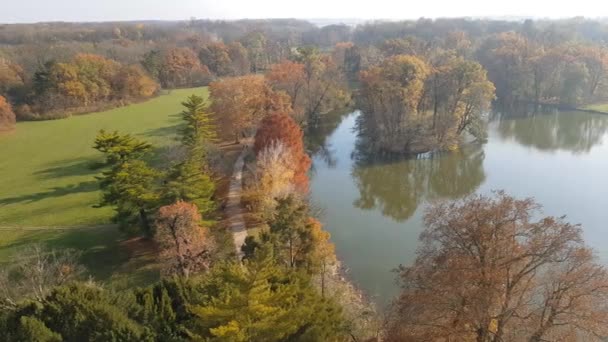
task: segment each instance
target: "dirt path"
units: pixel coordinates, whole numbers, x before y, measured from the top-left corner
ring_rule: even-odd
[[[247,229],[243,215],[243,209],[241,204],[242,186],[242,180],[244,163],[244,159],[249,147],[246,145],[243,149],[234,165],[234,168],[229,188],[226,210],[226,214],[229,220],[229,226],[232,232],[237,255],[241,261],[243,254],[240,247],[244,244],[247,235]]]

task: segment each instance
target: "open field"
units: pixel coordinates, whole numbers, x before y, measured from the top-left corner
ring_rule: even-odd
[[[99,173],[91,166],[102,160],[101,155],[91,147],[96,133],[100,129],[117,130],[134,134],[153,143],[159,152],[174,143],[175,133],[180,123],[181,102],[192,93],[207,94],[206,88],[176,90],[146,102],[108,111],[77,116],[62,120],[18,123],[16,131],[0,135],[0,265],[18,256],[21,249],[32,243],[39,243],[55,249],[72,248],[82,252],[81,261],[95,279],[103,281],[112,280],[113,286],[123,287],[146,284],[158,279],[159,269],[156,263],[154,245],[149,241],[139,239],[125,240],[116,227],[110,224],[111,208],[93,208],[100,196],[95,176]]]
[[[151,142],[159,149],[166,147],[173,143],[174,134],[180,122],[178,115],[181,109],[180,102],[193,93],[206,93],[206,88],[173,90],[169,95],[164,95],[144,103],[136,104],[104,112],[82,115],[55,121],[25,122],[18,124],[14,132],[0,135],[0,227],[13,226],[29,227],[48,226],[73,226],[107,224],[112,213],[110,208],[97,209],[92,207],[99,201],[100,195],[95,177],[99,171],[92,168],[95,163],[102,160],[102,155],[92,148],[94,138],[98,129],[115,130],[132,133]]]

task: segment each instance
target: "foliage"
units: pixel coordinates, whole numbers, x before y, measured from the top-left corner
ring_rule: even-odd
[[[214,120],[211,117],[208,111],[208,107],[203,97],[194,94],[187,98],[187,100],[181,103],[185,108],[181,114],[182,118],[185,122],[185,127],[181,130],[182,142],[185,145],[191,148],[199,147],[204,144],[214,142],[217,136]]]
[[[192,50],[188,48],[175,48],[165,52],[162,65],[159,72],[159,77],[161,84],[164,88],[171,88],[201,85],[208,83],[210,75],[208,67],[200,63],[200,60]]]
[[[10,61],[6,59],[0,58],[0,96],[5,95],[9,93],[19,87],[23,86],[25,82],[25,76],[24,71],[21,66]]]
[[[425,229],[421,235],[422,244],[415,262],[411,267],[400,267],[400,273],[403,289],[389,325],[389,340],[422,340],[449,339],[482,341],[525,340],[533,341],[571,339],[578,336],[588,340],[600,340],[606,333],[603,322],[608,314],[604,305],[596,305],[606,299],[608,294],[608,272],[596,263],[591,252],[582,242],[580,227],[566,222],[561,218],[549,217],[539,218],[539,205],[530,199],[518,200],[499,192],[493,197],[474,195],[457,202],[435,204],[425,215]]]
[[[296,61],[304,65],[303,105],[307,123],[311,127],[316,127],[320,121],[320,115],[334,109],[338,109],[344,106],[349,102],[350,98],[342,73],[330,55],[321,54],[316,48],[303,47],[297,49]]]
[[[233,136],[237,142],[241,136],[246,134],[247,131],[252,129],[265,117],[271,113],[278,112],[289,113],[291,110],[290,105],[290,101],[285,93],[278,92],[274,92],[267,83],[264,77],[260,75],[250,75],[246,76],[225,78],[210,84],[210,91],[212,103],[211,110],[214,114],[223,131]]]
[[[253,184],[248,190],[249,196],[254,203],[256,210],[261,213],[262,217],[268,217],[275,211],[277,200],[294,193],[294,164],[291,150],[283,143],[279,140],[275,140],[265,147],[257,156],[253,178]]]
[[[199,58],[202,64],[207,66],[212,73],[219,77],[235,74],[232,68],[232,61],[229,52],[228,47],[224,44],[220,42],[215,42],[206,45],[201,48],[199,52]]]
[[[454,148],[463,132],[467,131],[480,140],[485,140],[484,115],[490,107],[490,102],[494,97],[494,87],[487,79],[485,70],[479,63],[455,56],[450,52],[434,51],[429,64],[419,56],[405,55],[397,55],[389,58],[379,65],[361,73],[363,99],[362,104],[365,110],[361,128],[375,140],[375,148],[399,153],[415,153]]]
[[[291,156],[293,172],[293,184],[296,190],[304,194],[308,192],[308,171],[312,162],[304,150],[303,136],[303,132],[294,120],[288,115],[280,113],[275,113],[263,119],[256,133],[254,145],[254,151],[259,155],[262,150],[267,147],[276,142],[283,144],[291,152]]]
[[[4,97],[0,96],[0,131],[5,130],[9,130],[13,128],[16,120],[15,115],[10,104]]]
[[[102,129],[98,133],[95,139],[93,148],[105,154],[106,158],[105,164],[108,166],[115,166],[131,160],[138,159],[148,153],[152,147],[152,145],[146,142],[138,140],[129,134],[121,135],[118,131],[108,132]]]
[[[161,257],[165,258],[170,262],[169,273],[175,273],[186,278],[195,273],[208,268],[208,263],[209,243],[207,235],[201,224],[202,218],[196,205],[179,201],[174,204],[161,207],[158,211],[155,223],[155,231],[154,238],[158,243],[161,249]]]
[[[324,341],[337,339],[342,333],[341,310],[333,303],[320,297],[310,284],[306,276],[278,266],[275,262],[270,249],[260,248],[253,259],[246,261],[245,267],[235,264],[216,267],[206,279],[204,287],[211,296],[200,305],[192,309],[195,318],[193,331],[198,332],[199,336],[215,341]]]
[[[3,320],[4,329],[0,332],[4,340],[15,340],[20,336],[32,337],[37,341],[151,341],[148,330],[137,323],[127,315],[110,293],[92,284],[73,283],[65,286],[55,288],[41,303],[25,303]]]
[[[305,107],[303,96],[303,87],[305,86],[306,78],[304,67],[304,64],[286,60],[280,63],[274,64],[270,66],[270,70],[267,72],[266,77],[274,90],[280,90],[285,92],[291,97],[291,106],[294,112],[294,117],[299,119],[304,115]]]
[[[159,173],[141,160],[130,160],[112,167],[109,171],[104,171],[102,177],[100,177],[100,184],[103,194],[100,206],[112,205],[116,213],[114,217],[114,221],[120,224],[121,228],[130,233],[140,232],[146,235],[151,235],[152,231],[151,216],[159,204],[160,196],[156,184],[159,178]]]
[[[202,163],[200,159],[189,157],[187,159],[171,167],[165,176],[161,191],[164,203],[172,203],[176,201],[186,201],[194,203],[203,214],[209,213],[216,208],[215,203],[212,198],[215,191],[215,185],[214,181]]]

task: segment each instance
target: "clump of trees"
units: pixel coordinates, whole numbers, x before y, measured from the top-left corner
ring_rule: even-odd
[[[119,223],[122,229],[131,233],[142,233],[148,236],[154,235],[154,216],[160,207],[180,201],[186,201],[196,205],[200,213],[208,214],[216,207],[212,198],[215,188],[211,170],[207,162],[206,151],[215,138],[215,127],[202,97],[193,94],[183,104],[185,109],[182,113],[185,125],[180,132],[182,145],[180,155],[172,160],[168,168],[162,170],[154,168],[146,159],[146,155],[152,150],[152,145],[129,135],[116,132],[100,131],[96,138],[94,148],[105,154],[105,170],[99,178],[103,196],[100,206],[113,206],[116,212],[114,220]]]
[[[363,134],[368,136],[373,148],[396,153],[418,153],[433,150],[453,149],[458,144],[460,136],[466,131],[479,139],[484,139],[483,117],[494,97],[494,87],[486,76],[486,72],[480,64],[454,55],[448,52],[428,62],[423,56],[407,55],[398,55],[387,58],[379,65],[362,72],[361,76],[364,114],[360,123]]]
[[[3,310],[0,315],[0,336],[3,340],[48,341],[76,340],[81,341],[105,341],[110,340],[133,341],[202,340],[223,341],[345,341],[351,339],[340,308],[336,302],[329,298],[323,298],[311,284],[308,275],[284,267],[276,262],[271,249],[263,247],[255,256],[242,265],[234,262],[222,264],[212,268],[207,275],[187,278],[167,278],[150,287],[116,293],[93,283],[81,283],[75,282],[55,288],[40,301],[24,301],[12,310]]]
[[[520,101],[530,101],[538,104],[549,103],[573,107],[605,98],[605,90],[608,74],[608,52],[605,47],[588,42],[579,41],[575,42],[547,39],[537,32],[531,32],[524,34],[517,32],[504,32],[493,35],[485,41],[479,51],[479,59],[486,67],[497,89],[497,96],[507,105]]]
[[[15,124],[16,120],[15,115],[9,102],[2,96],[0,96],[0,131],[13,129]]]
[[[434,205],[427,212],[424,219],[426,228],[421,235],[422,245],[413,266],[399,268],[403,290],[395,305],[388,332],[389,341],[421,340],[502,341],[506,340],[531,341],[562,340],[600,340],[608,334],[605,325],[608,314],[608,274],[605,268],[598,264],[591,250],[583,243],[580,226],[571,224],[562,218],[540,216],[540,206],[531,199],[518,200],[499,191],[494,197],[474,195],[459,201]]]
[[[51,61],[45,64],[33,75],[32,80],[27,82],[25,88],[16,96],[17,108],[17,116],[21,119],[31,119],[42,118],[59,115],[68,115],[70,111],[85,111],[95,106],[147,98],[155,94],[158,89],[156,83],[137,65],[123,65],[115,61],[101,56],[90,54],[78,54],[72,60],[65,62],[57,62]]]
[[[272,90],[263,75],[248,75],[244,76],[225,78],[211,83],[209,89],[212,101],[211,110],[214,114],[216,119],[221,127],[221,131],[235,138],[238,143],[240,138],[248,135],[260,122],[266,116],[274,112],[290,113],[291,109],[289,96],[285,93]]]
[[[350,100],[350,94],[346,86],[344,74],[330,54],[321,54],[316,48],[298,48],[296,53],[288,60],[272,65],[266,76],[273,88],[284,91],[290,96],[294,115],[300,122],[312,128],[318,126],[321,115],[331,110],[338,109],[346,106]]]

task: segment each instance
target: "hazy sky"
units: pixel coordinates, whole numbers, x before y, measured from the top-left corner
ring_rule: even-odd
[[[295,1],[285,0],[0,0],[2,11],[0,11],[0,23],[50,21],[100,21],[146,19],[189,19],[190,17],[220,19],[255,18],[382,18],[388,19],[430,17],[489,16],[516,16],[561,17],[583,16],[592,17],[608,17],[608,0],[600,0],[455,0],[299,0]]]

